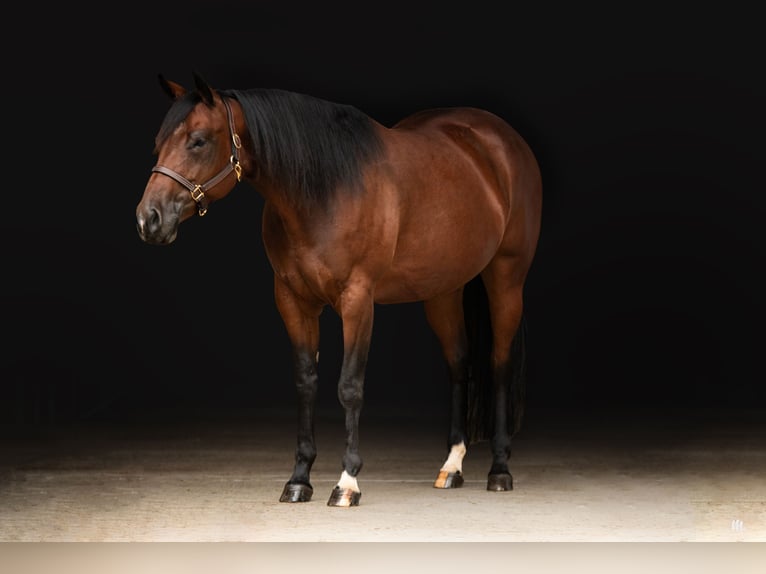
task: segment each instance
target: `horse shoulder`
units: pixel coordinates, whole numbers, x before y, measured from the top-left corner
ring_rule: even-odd
[[[289,288],[302,298],[335,306],[344,292],[353,286],[367,285],[367,289],[373,290],[376,279],[384,273],[392,258],[396,236],[395,227],[383,210],[365,209],[368,200],[363,200],[357,210],[353,207],[356,202],[348,198],[312,215],[291,213],[287,217],[268,202],[263,207],[262,236],[265,250],[275,275]]]

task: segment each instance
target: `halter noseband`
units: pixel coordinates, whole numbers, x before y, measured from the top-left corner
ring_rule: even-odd
[[[227,114],[231,138],[231,144],[232,153],[228,163],[214,176],[206,182],[202,184],[195,184],[190,181],[172,169],[159,165],[155,165],[151,171],[161,173],[170,177],[178,182],[188,189],[192,198],[197,206],[198,214],[203,217],[207,211],[207,203],[205,195],[205,191],[207,191],[219,183],[233,171],[236,173],[237,181],[241,181],[241,174],[242,170],[239,160],[239,151],[241,147],[241,141],[235,130],[233,118],[230,106],[226,98],[222,98]]]

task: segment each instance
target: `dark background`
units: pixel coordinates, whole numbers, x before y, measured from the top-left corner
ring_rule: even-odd
[[[157,73],[190,87],[195,70],[217,88],[276,87],[352,104],[386,125],[426,107],[468,105],[486,108],[505,118],[528,140],[542,168],[545,208],[538,252],[526,286],[529,408],[590,409],[592,417],[619,409],[766,409],[766,388],[760,366],[764,340],[764,156],[764,40],[758,17],[730,3],[714,8],[643,4],[605,9],[576,3],[271,3],[184,2],[151,5],[104,4],[100,12],[85,14],[61,5],[18,17],[22,40],[5,39],[4,101],[6,177],[1,225],[3,252],[3,337],[0,373],[4,425],[44,425],[86,420],[141,417],[157,410],[290,409],[294,403],[289,345],[273,301],[271,272],[260,240],[261,197],[244,183],[202,217],[186,221],[172,247],[143,245],[136,232],[134,212],[154,162],[153,140],[170,102],[157,84]],[[367,379],[365,412],[439,412],[446,407],[448,390],[440,354],[418,304],[378,307]],[[334,389],[340,361],[340,323],[328,308],[323,316],[320,407],[339,412]]]

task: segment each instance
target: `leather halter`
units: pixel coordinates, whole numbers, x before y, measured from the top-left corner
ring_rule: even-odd
[[[207,211],[207,201],[204,193],[219,183],[233,171],[236,173],[237,181],[241,181],[241,174],[242,170],[239,160],[239,151],[241,147],[241,140],[236,132],[230,105],[226,98],[222,98],[227,114],[230,132],[232,153],[228,163],[214,176],[206,182],[202,184],[196,184],[190,181],[175,171],[159,164],[154,166],[151,171],[164,174],[170,177],[187,188],[190,193],[192,198],[197,206],[199,216],[204,216]]]

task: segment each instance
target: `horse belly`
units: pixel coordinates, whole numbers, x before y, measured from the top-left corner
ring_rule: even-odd
[[[454,269],[439,269],[430,274],[428,269],[417,275],[412,273],[394,269],[377,282],[375,290],[375,302],[383,304],[403,303],[429,300],[439,295],[457,290],[465,284],[482,270],[482,266],[477,266],[470,271],[466,268]]]
[[[396,303],[422,301],[460,288],[484,269],[497,251],[503,236],[502,225],[490,224],[495,217],[491,214],[463,219],[454,215],[432,225],[426,230],[421,226],[419,230],[401,237],[390,268],[377,282],[375,290],[375,301],[381,303]],[[465,224],[475,219],[474,224]]]

